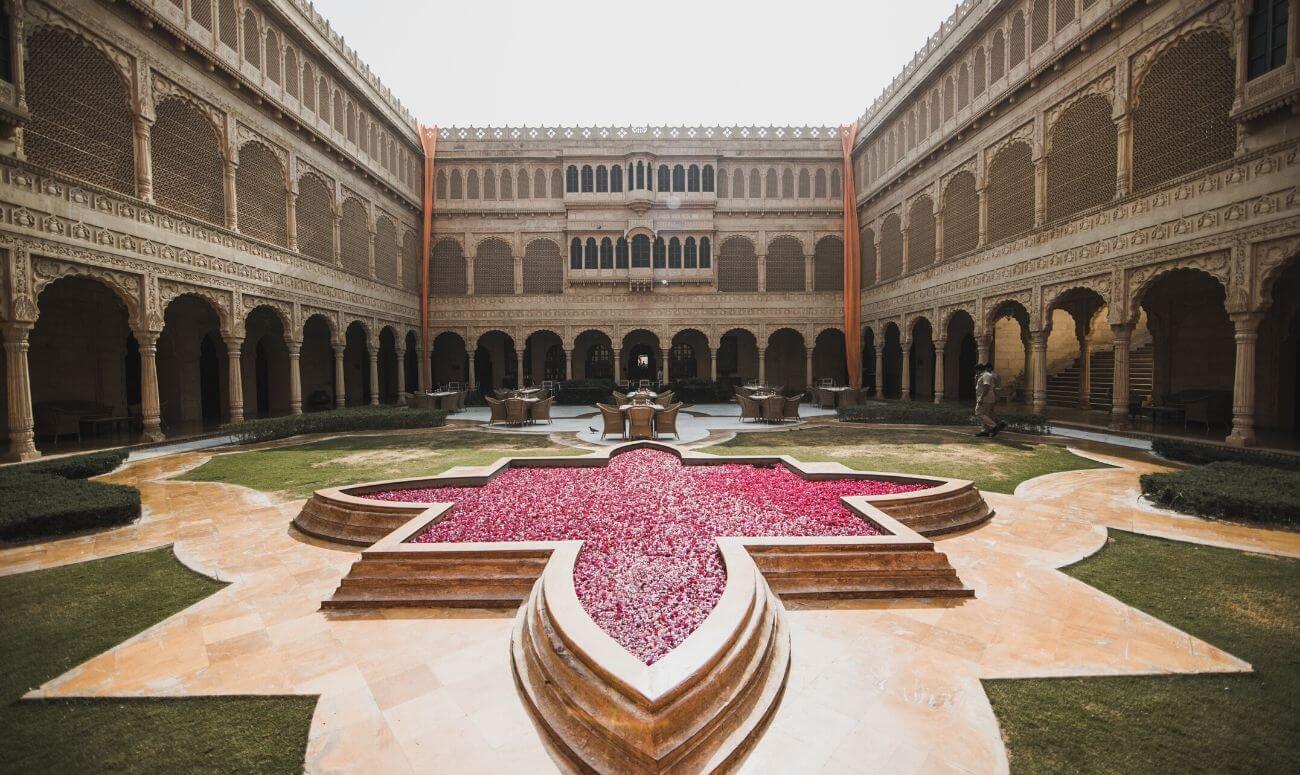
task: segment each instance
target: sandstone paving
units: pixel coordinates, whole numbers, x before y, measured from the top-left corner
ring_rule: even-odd
[[[289,526],[303,501],[274,502],[258,492],[232,485],[172,481],[168,478],[206,460],[207,452],[189,452],[132,463],[107,478],[140,485],[147,514],[138,524],[102,533],[0,550],[0,574],[13,574],[170,544],[187,567],[230,583],[226,588],[34,690],[29,696],[170,696],[297,693],[319,695],[307,752],[307,770],[315,772],[563,772],[519,697],[509,665],[510,612],[419,609],[324,614],[319,608],[358,554],[302,537]],[[1000,772],[1008,766],[995,717],[979,682],[983,678],[1243,671],[1248,664],[1056,570],[1099,550],[1110,527],[1259,552],[1300,557],[1300,535],[1184,517],[1145,506],[1138,498],[1137,477],[1158,464],[1091,451],[1087,454],[1119,467],[1051,474],[1022,484],[1013,495],[985,494],[997,515],[988,524],[938,541],[976,598],[964,601],[852,601],[787,604],[794,656],[785,694],[764,733],[739,768],[752,772]]]

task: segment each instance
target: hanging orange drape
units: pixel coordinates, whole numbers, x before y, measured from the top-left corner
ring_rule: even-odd
[[[852,160],[852,150],[858,126],[856,119],[852,124],[840,127],[843,171],[843,247],[844,251],[843,272],[843,294],[844,336],[849,384],[856,389],[861,387],[862,370],[861,359],[862,350],[861,337],[861,273],[858,224],[855,185]]]
[[[419,344],[421,351],[418,361],[420,365],[420,389],[425,390],[432,390],[431,345],[429,341],[429,260],[431,251],[432,223],[434,203],[434,173],[437,138],[437,127],[420,126],[420,138],[424,153],[423,176],[423,196],[420,319]]]

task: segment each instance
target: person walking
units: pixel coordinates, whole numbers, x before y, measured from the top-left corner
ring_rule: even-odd
[[[994,437],[1006,427],[1006,423],[999,420],[995,413],[995,406],[998,398],[997,393],[1000,386],[1000,379],[992,365],[987,363],[976,365],[976,396],[975,415],[983,429],[975,436],[986,437]]]

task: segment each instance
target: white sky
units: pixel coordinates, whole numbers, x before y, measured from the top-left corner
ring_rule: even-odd
[[[316,6],[421,123],[443,126],[640,125],[831,125],[846,123],[859,115],[955,8],[956,0],[751,0],[744,2],[713,0],[570,0],[563,2],[536,0],[315,0]]]

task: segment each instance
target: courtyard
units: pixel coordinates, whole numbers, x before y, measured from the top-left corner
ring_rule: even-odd
[[[933,539],[971,596],[801,597],[774,576],[790,638],[789,666],[778,701],[735,763],[740,771],[1156,771],[1168,766],[1223,771],[1277,771],[1296,762],[1294,638],[1300,615],[1300,533],[1165,512],[1140,499],[1139,476],[1179,466],[1130,446],[1027,433],[976,439],[973,427],[869,425],[820,416],[793,427],[713,431],[695,444],[659,443],[664,452],[583,442],[577,430],[519,433],[455,416],[443,427],[376,433],[328,434],[137,456],[100,480],[138,487],[144,516],[132,525],[0,548],[0,599],[30,625],[8,631],[0,646],[12,671],[1,713],[19,734],[6,771],[66,770],[96,762],[129,771],[567,771],[568,765],[517,684],[510,656],[514,607],[324,606],[358,560],[358,548],[309,536],[292,527],[310,493],[376,480],[424,482],[448,471],[460,483],[504,457],[561,467],[507,469],[490,480],[502,493],[468,501],[481,485],[444,491],[461,518],[510,540],[502,507],[542,515],[541,498],[554,500],[558,515],[582,514],[555,490],[566,475],[568,461],[610,454],[610,469],[637,454],[652,455],[607,484],[575,484],[593,519],[620,504],[670,494],[678,509],[719,486],[704,473],[717,470],[737,493],[751,490],[742,462],[788,456],[809,471],[884,471],[975,481],[993,517]],[[624,624],[624,604],[671,612],[682,590],[647,587],[626,539],[600,529],[590,537],[614,553],[571,571],[589,615],[649,664],[670,653],[708,616],[735,564],[728,564],[716,586],[687,587],[688,623],[651,617]],[[723,459],[673,486],[653,455]],[[706,548],[701,558],[658,567],[656,578],[692,577],[718,550]],[[797,490],[755,481],[801,513],[822,512]],[[604,592],[584,593],[584,574],[632,573]],[[828,480],[834,502],[878,483]],[[396,490],[388,501],[437,500],[430,492]],[[697,405],[693,414],[728,416],[735,405]],[[609,594],[633,594],[616,611]]]

